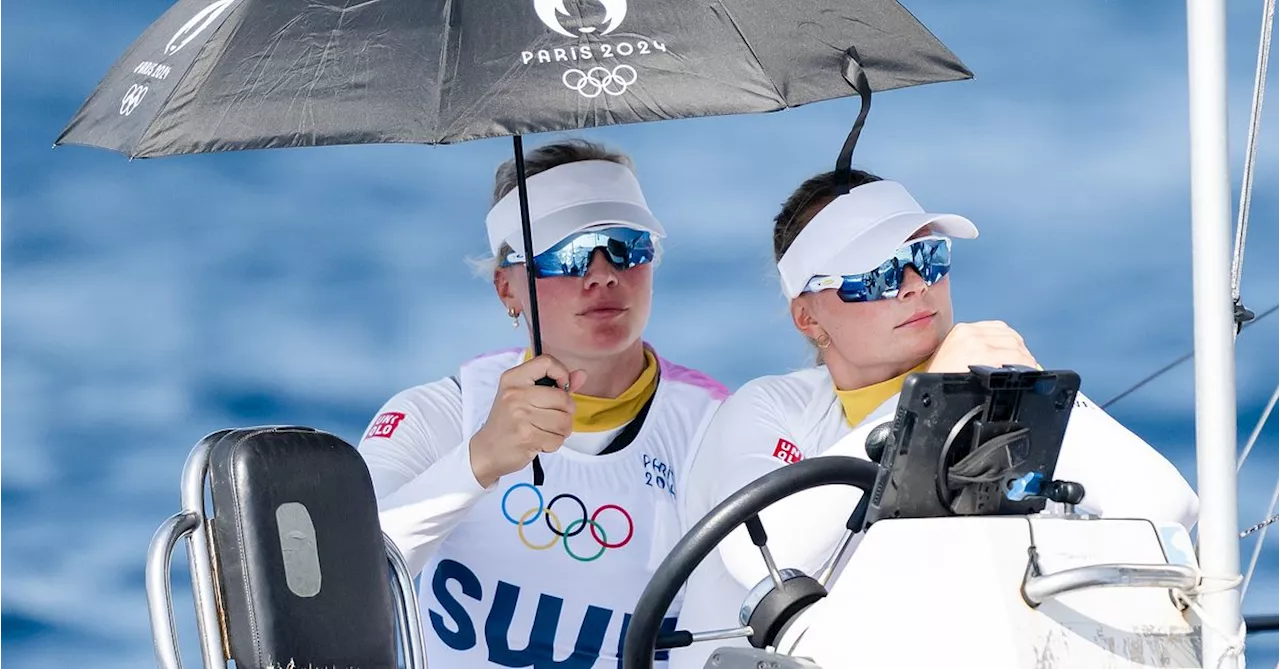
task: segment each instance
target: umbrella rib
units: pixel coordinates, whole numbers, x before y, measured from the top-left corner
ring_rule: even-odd
[[[432,141],[438,143],[444,140],[444,130],[442,126],[442,112],[444,101],[444,82],[450,51],[454,43],[454,32],[452,18],[454,7],[454,0],[446,0],[443,7],[444,43],[440,51],[439,61],[437,65],[437,79],[435,88],[437,97],[435,110],[433,114],[434,124]]]
[[[719,1],[718,5],[723,11],[730,24],[746,46],[753,59],[757,64],[761,72],[775,92],[780,103],[785,108],[788,104],[786,99],[778,88],[776,83],[770,75],[756,51],[739,26],[737,21],[725,3]]]

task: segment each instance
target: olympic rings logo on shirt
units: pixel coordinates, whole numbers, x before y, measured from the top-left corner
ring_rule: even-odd
[[[568,493],[557,494],[546,504],[541,490],[530,483],[517,483],[506,490],[501,501],[501,509],[506,520],[516,526],[517,534],[521,542],[528,548],[534,550],[548,550],[560,542],[569,556],[581,562],[589,562],[600,558],[607,550],[620,548],[628,544],[633,537],[635,528],[632,518],[628,511],[616,504],[606,504],[599,507],[588,516],[586,504],[578,496]],[[599,521],[601,515],[611,511],[617,512],[625,520],[627,529],[620,541],[610,541],[604,527]],[[526,487],[537,496],[537,505],[526,510],[517,517],[509,510],[508,502],[513,492]],[[526,529],[540,518],[541,517],[553,537],[544,543],[535,543],[527,536]],[[553,508],[560,502],[576,504],[581,516],[564,526]],[[570,539],[582,535],[586,529],[598,548],[590,554],[581,554],[571,546]],[[580,549],[582,541],[577,541]]]

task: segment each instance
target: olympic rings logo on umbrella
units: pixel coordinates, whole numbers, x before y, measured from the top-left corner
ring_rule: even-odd
[[[635,528],[632,518],[627,510],[616,504],[604,504],[588,516],[586,504],[578,496],[568,493],[557,494],[546,504],[540,489],[529,483],[517,483],[506,490],[501,501],[501,510],[506,520],[516,526],[517,536],[526,547],[533,550],[548,550],[560,542],[569,556],[581,562],[589,562],[600,558],[607,550],[620,548],[628,544],[633,537]],[[526,510],[517,517],[509,509],[508,503],[512,493],[521,488],[527,488],[537,496],[537,505]],[[620,541],[611,541],[599,519],[604,514],[611,511],[616,512],[625,520],[627,529]],[[563,501],[576,504],[580,512],[580,518],[574,520],[565,527],[552,507]],[[526,528],[535,523],[541,517],[553,536],[545,543],[535,543],[526,535]],[[570,539],[582,535],[587,528],[597,547],[591,554],[579,553],[570,543]]]
[[[122,98],[119,110],[120,115],[128,116],[132,114],[141,103],[149,90],[148,86],[137,84],[131,85]]]
[[[566,87],[579,93],[587,98],[596,98],[603,92],[615,97],[624,94],[630,86],[637,81],[638,75],[635,69],[629,65],[621,64],[611,70],[601,66],[596,66],[585,71],[575,68],[567,70],[562,76],[562,81]]]

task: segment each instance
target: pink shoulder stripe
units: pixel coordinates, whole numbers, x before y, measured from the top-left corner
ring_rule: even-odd
[[[728,388],[715,379],[700,371],[681,366],[671,362],[659,356],[662,381],[673,381],[693,386],[705,390],[714,400],[724,400],[731,394]]]

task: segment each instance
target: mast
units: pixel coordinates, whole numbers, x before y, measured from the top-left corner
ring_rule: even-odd
[[[1235,322],[1231,296],[1231,214],[1226,72],[1226,12],[1223,0],[1187,0],[1187,17],[1194,326],[1197,476],[1200,505],[1198,525],[1199,561],[1208,591],[1200,597],[1205,619],[1201,630],[1204,666],[1237,669],[1243,665],[1243,657],[1233,656],[1232,639],[1241,628],[1240,592],[1237,578],[1240,574],[1237,505],[1236,449],[1237,442],[1234,349]]]

